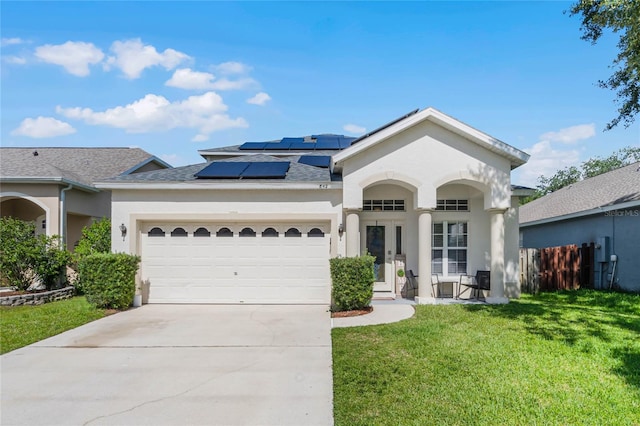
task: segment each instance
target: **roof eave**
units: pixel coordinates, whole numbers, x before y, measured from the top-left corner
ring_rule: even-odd
[[[179,182],[96,182],[95,186],[102,189],[115,190],[224,190],[271,190],[275,189],[296,190],[331,190],[342,189],[342,182],[338,181],[298,181],[294,182],[288,181],[250,181],[246,180],[242,181],[200,180],[201,181]]]
[[[421,122],[428,120],[440,125],[445,128],[470,140],[510,160],[512,169],[516,168],[526,163],[530,157],[528,154],[468,125],[457,120],[431,107],[429,107],[415,114],[410,115],[394,124],[366,138],[338,153],[334,157],[334,164],[338,169],[343,161],[370,147],[379,143]]]
[[[0,181],[4,183],[15,183],[38,184],[72,185],[77,189],[95,193],[101,191],[97,187],[60,177],[23,177],[18,176],[14,177],[4,177],[0,178]]]

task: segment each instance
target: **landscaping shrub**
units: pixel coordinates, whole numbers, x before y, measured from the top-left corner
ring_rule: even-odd
[[[78,264],[81,259],[89,255],[101,253],[111,253],[111,221],[107,217],[100,220],[96,221],[82,229],[82,235],[73,253],[71,268],[78,272]],[[77,294],[81,295],[84,294],[84,290],[82,281],[78,275],[72,283],[75,286]]]
[[[59,238],[55,236],[48,237],[44,235],[35,236],[35,224],[10,217],[2,217],[0,221],[0,276],[3,284],[13,286],[20,290],[25,290],[35,283],[39,281],[49,290],[64,282],[64,274],[66,266],[70,258],[70,253],[65,249],[59,248]]]
[[[135,292],[135,277],[141,257],[122,253],[99,253],[82,257],[78,263],[78,274],[86,297],[89,302],[101,308],[125,309],[131,305]]]
[[[82,257],[92,254],[101,253],[111,253],[111,221],[107,218],[103,218],[100,220],[96,221],[82,229],[82,235],[77,245],[74,250],[74,260],[78,261]]]
[[[344,258],[336,258],[330,259],[330,266],[332,282],[332,311],[346,311],[350,310],[363,309],[369,306],[373,296],[374,270],[374,262],[375,258],[371,256],[360,256],[362,257]]]

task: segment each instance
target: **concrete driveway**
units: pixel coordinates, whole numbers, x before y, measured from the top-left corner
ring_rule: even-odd
[[[111,316],[1,356],[1,425],[329,425],[333,423],[330,317],[326,306],[206,305],[147,305]]]

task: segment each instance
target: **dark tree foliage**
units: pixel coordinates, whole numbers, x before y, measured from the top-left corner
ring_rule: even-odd
[[[570,9],[571,16],[578,15],[582,17],[581,29],[583,34],[581,38],[594,44],[600,39],[605,29],[620,35],[617,46],[619,51],[611,66],[614,72],[608,79],[599,81],[598,86],[613,90],[617,92],[618,116],[607,124],[606,130],[610,130],[622,122],[626,128],[635,121],[635,117],[640,111],[640,0],[579,0]]]
[[[579,169],[574,166],[563,168],[550,177],[540,176],[538,179],[538,183],[536,191],[533,195],[524,199],[522,204],[529,202],[579,181],[605,173],[636,162],[640,161],[640,147],[625,147],[606,158],[595,157],[583,162]]]

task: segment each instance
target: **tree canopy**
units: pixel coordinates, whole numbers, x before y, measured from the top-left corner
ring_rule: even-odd
[[[566,167],[560,170],[550,177],[546,177],[543,175],[538,178],[538,184],[536,188],[536,192],[531,196],[524,199],[523,203],[529,202],[579,181],[585,179],[599,175],[636,162],[640,160],[640,147],[626,147],[617,151],[605,158],[595,157],[583,162],[579,168],[575,166]]]
[[[610,67],[616,71],[607,79],[597,81],[600,87],[617,91],[618,116],[610,121],[606,126],[606,130],[610,130],[623,121],[626,128],[635,121],[635,117],[640,111],[640,0],[579,0],[570,9],[571,16],[582,15],[582,22],[581,29],[583,34],[581,38],[594,44],[600,39],[605,29],[609,29],[614,33],[621,33],[617,45],[619,51]]]

